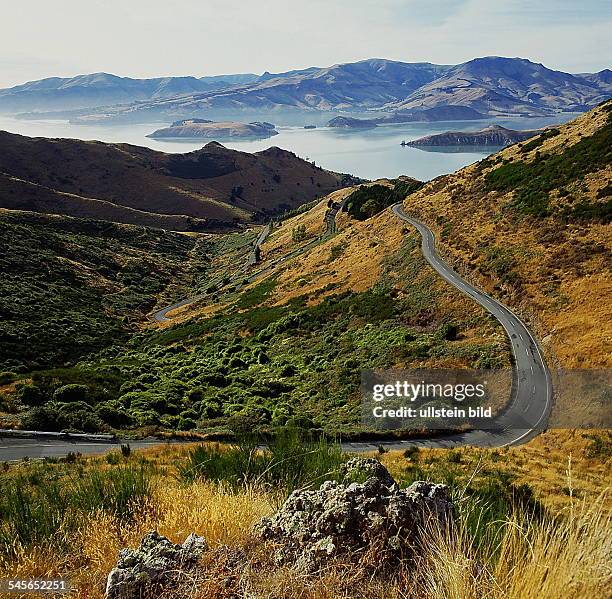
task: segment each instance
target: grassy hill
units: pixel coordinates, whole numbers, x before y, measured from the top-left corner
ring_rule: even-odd
[[[407,211],[426,221],[436,232],[441,252],[465,276],[515,309],[529,322],[544,348],[550,367],[605,367],[609,365],[610,229],[608,219],[610,168],[609,152],[610,102],[572,122],[448,176],[440,177],[420,188],[408,181],[379,181],[333,192],[308,210],[299,211],[276,226],[261,248],[262,262],[247,274],[263,270],[260,277],[218,284],[206,299],[170,313],[174,321],[146,329],[127,342],[62,371],[38,372],[7,391],[7,402],[26,424],[42,423],[58,429],[79,424],[65,415],[75,401],[95,416],[86,426],[96,430],[119,425],[137,431],[147,427],[215,432],[243,429],[266,431],[295,422],[324,432],[360,434],[359,371],[369,367],[492,367],[508,365],[509,355],[505,334],[494,319],[433,272],[422,259],[418,234],[384,207],[399,193],[410,193],[404,202]],[[347,210],[337,216],[338,233],[319,239],[329,201],[346,201]],[[232,244],[220,235],[216,254],[232,264]],[[65,385],[84,385],[75,396],[63,396]],[[44,410],[22,399],[31,392],[46,406]],[[532,205],[546,208],[534,212]]]
[[[204,289],[221,264],[217,256],[216,239],[201,235],[186,235],[155,229],[95,221],[4,210],[0,212],[0,265],[3,275],[0,281],[0,370],[18,372],[69,363],[89,352],[126,340],[157,302],[172,301],[191,291]],[[248,251],[251,234],[240,234],[243,248],[236,253]],[[235,257],[234,249],[226,248],[227,254],[223,259]]]
[[[354,180],[319,168],[289,152],[275,147],[253,154],[231,150],[213,141],[199,150],[185,154],[167,154],[132,145],[63,139],[31,138],[0,131],[0,207],[114,221],[188,231],[214,231],[235,229],[238,223],[262,220],[322,196]]]

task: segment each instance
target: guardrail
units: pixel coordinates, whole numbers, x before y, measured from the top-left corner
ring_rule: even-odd
[[[112,434],[99,434],[77,433],[37,431],[18,430],[8,429],[0,429],[0,438],[20,438],[43,439],[70,441],[83,441],[107,443],[118,443],[117,437]]]

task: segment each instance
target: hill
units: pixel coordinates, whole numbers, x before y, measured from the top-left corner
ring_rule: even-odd
[[[261,220],[324,195],[341,186],[342,176],[319,168],[289,152],[275,147],[253,154],[228,149],[213,141],[199,150],[185,154],[167,154],[136,146],[64,139],[31,138],[0,131],[0,207],[13,209],[53,213],[180,230],[208,231],[233,229],[240,223]]]
[[[435,233],[441,253],[463,276],[511,308],[528,323],[543,348],[550,368],[607,368],[610,364],[609,301],[611,290],[610,190],[612,101],[568,124],[548,131],[450,175],[440,177],[424,185],[408,179],[378,181],[336,191],[309,208],[277,223],[261,247],[261,262],[245,270],[244,278],[221,280],[195,302],[169,313],[171,322],[153,325],[132,341],[61,372],[26,374],[5,401],[15,407],[14,394],[33,393],[44,399],[45,410],[21,404],[15,417],[25,425],[42,420],[58,430],[65,426],[66,400],[55,397],[59,387],[76,383],[98,416],[87,425],[104,430],[114,426],[119,413],[123,424],[137,432],[155,427],[216,433],[240,430],[269,432],[289,424],[351,437],[373,433],[361,423],[360,371],[365,368],[497,368],[509,365],[508,339],[498,323],[468,297],[446,283],[423,259],[419,234],[384,206],[400,196],[407,212],[426,222]],[[321,238],[327,212],[331,204],[347,207],[337,215],[335,234]],[[100,388],[111,373],[114,383],[103,401]]]
[[[581,112],[612,96],[612,84],[606,72],[575,75],[549,69],[542,65],[521,58],[482,57],[457,65],[437,65],[429,63],[410,63],[380,59],[374,59],[276,74],[267,73],[256,79],[236,86],[147,100],[132,104],[109,106],[99,109],[79,111],[63,115],[82,122],[147,122],[185,118],[217,116],[242,111],[262,113],[273,111],[280,115],[285,110],[353,111],[380,110],[391,113],[400,112],[406,120],[421,118],[428,120],[446,120],[465,117],[455,115],[462,110],[469,117],[511,115],[537,116],[552,115],[562,112]]]
[[[609,101],[569,123],[543,132],[529,141],[516,144],[456,173],[435,179],[404,201],[406,211],[425,221],[438,235],[445,257],[482,287],[501,298],[530,319],[553,364],[577,368],[610,367],[609,339],[611,334],[608,316],[612,289],[610,220],[612,216],[611,182],[612,176],[612,102]]]

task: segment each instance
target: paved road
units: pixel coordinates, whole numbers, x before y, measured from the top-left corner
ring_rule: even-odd
[[[501,430],[481,431],[473,431],[460,435],[455,435],[442,439],[410,443],[417,445],[447,447],[459,444],[467,444],[481,446],[504,446],[523,443],[535,436],[546,426],[552,405],[552,386],[551,377],[541,351],[527,326],[508,308],[482,291],[478,290],[463,279],[439,256],[435,248],[435,239],[431,230],[424,224],[406,214],[401,204],[396,204],[392,209],[396,216],[414,226],[419,232],[422,238],[422,253],[429,264],[449,283],[470,297],[496,318],[504,328],[510,341],[514,360],[514,375],[512,394],[510,403],[504,413],[498,420]],[[398,442],[397,446],[406,445]]]
[[[103,454],[112,450],[119,450],[121,443],[53,440],[6,438],[0,438],[0,462],[8,462],[21,460],[25,458],[36,459],[48,457],[62,457],[71,452],[86,455],[96,455]],[[141,449],[165,444],[168,442],[155,439],[137,441],[123,441],[129,444],[132,449]]]

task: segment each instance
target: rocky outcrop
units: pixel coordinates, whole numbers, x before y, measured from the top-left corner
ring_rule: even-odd
[[[312,571],[333,557],[358,560],[368,551],[375,552],[377,566],[384,566],[394,561],[414,557],[426,540],[428,526],[445,527],[452,523],[454,510],[447,486],[420,481],[402,490],[383,465],[372,459],[354,458],[346,464],[342,472],[342,482],[327,481],[317,490],[294,491],[275,515],[260,521],[254,529],[259,538],[275,542],[277,546],[275,558],[279,564],[291,564],[304,571]]]
[[[520,131],[508,129],[497,125],[493,125],[479,131],[469,132],[448,132],[427,136],[414,140],[402,143],[401,145],[416,147],[447,146],[489,146],[504,147],[519,142],[523,141],[541,133],[542,131],[534,130]]]
[[[192,533],[181,545],[174,544],[168,538],[161,536],[156,530],[144,535],[139,549],[124,549],[120,552],[117,564],[108,576],[105,599],[140,599],[157,585],[165,585],[171,583],[177,583],[194,569],[200,556],[207,550],[208,546],[204,538]]]

